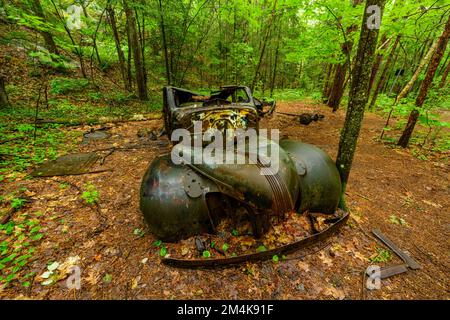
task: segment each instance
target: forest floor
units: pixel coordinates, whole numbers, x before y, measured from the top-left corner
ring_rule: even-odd
[[[234,267],[208,270],[186,270],[166,266],[160,263],[160,248],[155,245],[156,238],[148,232],[139,207],[139,191],[141,180],[149,164],[167,143],[164,139],[146,140],[137,136],[138,131],[145,128],[158,129],[162,126],[162,120],[117,123],[108,125],[111,138],[78,145],[79,152],[134,145],[139,147],[115,151],[106,157],[104,163],[93,169],[109,169],[100,173],[58,177],[26,179],[25,174],[2,182],[2,194],[22,189],[28,201],[12,219],[19,219],[24,212],[37,217],[41,226],[42,239],[36,244],[33,259],[26,267],[33,272],[26,286],[14,281],[0,291],[0,298],[7,299],[293,299],[450,299],[449,284],[450,171],[448,163],[438,157],[425,161],[412,156],[408,150],[397,148],[376,140],[385,121],[378,115],[367,113],[363,125],[357,151],[346,194],[351,216],[346,226],[335,236],[305,251],[292,254],[301,256],[297,259],[251,263]],[[306,126],[301,125],[292,117],[275,113],[271,119],[263,119],[261,127],[280,129],[282,135],[316,145],[335,157],[345,114],[343,110],[333,113],[324,106],[306,101],[279,103],[277,111],[297,113],[317,111],[325,115],[324,119]],[[380,290],[365,290],[364,272],[376,255],[379,259],[378,266],[397,264],[401,261],[371,235],[372,228],[380,229],[401,248],[407,251],[422,265],[422,269],[411,271],[382,281]],[[81,269],[81,288],[69,290],[66,285],[67,270],[60,266],[79,265]],[[93,184],[99,193],[98,205],[87,205],[81,198],[86,183]],[[63,130],[85,132],[92,127],[85,125]],[[166,244],[170,252],[171,244]]]

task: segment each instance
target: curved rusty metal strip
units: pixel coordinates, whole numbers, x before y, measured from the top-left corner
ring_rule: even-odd
[[[225,266],[247,262],[251,262],[262,261],[271,259],[275,255],[279,255],[291,253],[300,249],[305,248],[314,243],[329,237],[335,233],[345,224],[350,214],[346,212],[341,218],[324,230],[297,241],[272,249],[262,252],[247,254],[234,257],[214,259],[185,259],[169,258],[162,258],[162,262],[167,265],[182,268],[211,268],[221,266]]]

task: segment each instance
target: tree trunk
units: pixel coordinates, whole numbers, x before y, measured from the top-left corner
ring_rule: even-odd
[[[9,105],[8,99],[5,87],[5,80],[3,75],[0,75],[0,108],[3,107],[5,107]]]
[[[145,55],[145,16],[146,15],[142,14],[142,21],[140,21],[138,13],[136,9],[134,10],[137,23],[137,25],[138,37],[141,51],[142,65],[142,69],[144,73],[144,76],[145,88],[147,88],[147,73]],[[140,3],[144,6],[145,6],[145,2],[141,0]]]
[[[367,21],[371,14],[366,12],[369,6],[376,5],[380,8],[381,14],[380,21],[384,8],[385,0],[367,0],[363,18],[358,46],[349,93],[349,101],[345,121],[341,133],[336,164],[340,174],[342,185],[342,194],[340,204],[340,208],[346,208],[344,197],[346,187],[356,148],[358,138],[364,114],[366,104],[368,100],[367,94],[376,47],[379,29],[369,29],[367,26]]]
[[[334,70],[334,65],[330,63],[328,66],[327,70],[327,74],[323,85],[322,96],[322,101],[325,103],[329,102],[328,101],[330,85],[330,80]]]
[[[434,77],[437,69],[442,58],[444,54],[449,40],[450,34],[450,15],[449,17],[442,34],[437,42],[435,52],[430,62],[424,79],[421,85],[420,90],[415,102],[415,109],[411,113],[409,117],[408,122],[403,133],[399,140],[398,145],[404,148],[408,147],[409,141],[411,136],[418,119],[419,115],[419,111],[417,109],[422,107],[424,103],[427,96],[429,90],[432,86]]]
[[[275,53],[274,63],[272,75],[270,90],[270,96],[272,99],[274,89],[275,87],[276,78],[277,70],[279,55],[279,41],[278,41]]]
[[[132,9],[129,8],[126,0],[123,0],[123,4],[126,17],[128,23],[128,27],[130,35],[130,41],[129,46],[132,51],[133,55],[135,69],[137,88],[137,93],[140,100],[148,100],[147,89],[145,79],[145,75],[144,68],[141,55],[141,50],[137,32],[136,25],[135,15]]]
[[[122,49],[119,34],[117,28],[117,27],[114,8],[110,6],[108,6],[107,10],[112,31],[113,31],[113,35],[119,62],[119,66],[122,78],[124,83],[124,87],[126,91],[131,91],[131,88],[127,78],[127,73],[124,54]]]
[[[167,84],[171,86],[171,75],[169,63],[169,59],[168,52],[166,36],[165,30],[164,15],[163,16],[162,2],[163,1],[159,0],[160,24],[161,30],[161,34],[164,51],[164,55],[166,74]]]
[[[450,57],[450,52],[449,52],[446,57],[446,58],[443,63],[441,68],[440,69],[438,73],[438,75],[442,75],[444,70],[447,65],[448,67],[447,63]]]
[[[264,55],[266,46],[271,30],[275,17],[276,9],[278,0],[275,0],[274,3],[270,18],[267,24],[264,39],[262,40],[262,44],[260,52],[260,54],[253,79],[251,86],[251,91],[253,91],[259,78],[260,73],[260,69]]]
[[[396,104],[402,99],[407,96],[413,85],[419,76],[422,70],[426,65],[427,63],[431,58],[437,47],[438,43],[438,41],[436,41],[430,48],[426,55],[425,56],[419,64],[415,72],[410,80],[398,95],[395,101],[395,105]]]
[[[330,107],[335,111],[339,108],[339,105],[343,95],[345,87],[345,80],[347,72],[349,66],[347,57],[345,62],[342,64],[338,64],[336,67],[333,83],[331,87],[331,90],[327,104]],[[343,45],[343,51],[346,56],[351,52],[352,43],[349,41]]]
[[[127,69],[126,67],[127,72],[127,76],[128,84],[131,89],[133,88],[133,80],[131,67],[132,61],[132,53],[131,40],[129,24],[127,19],[125,19],[126,27],[127,42],[128,46],[127,55]]]
[[[373,108],[376,102],[379,93],[385,84],[386,82],[386,77],[392,61],[395,54],[396,49],[399,43],[401,36],[399,35],[394,43],[387,59],[384,66],[381,74],[374,91],[369,107],[369,110]]]
[[[442,76],[439,86],[439,88],[443,88],[446,82],[446,80],[450,71],[450,63],[449,61]]]
[[[369,83],[368,94],[369,97],[373,84],[378,72],[380,66],[383,59],[383,53],[379,52],[377,55],[375,62],[373,66]],[[383,35],[380,42],[381,42],[381,46],[380,46],[379,50],[384,50],[389,41],[386,40],[386,36],[384,33]]]
[[[271,82],[270,89],[270,96],[272,99],[274,89],[275,87],[276,77],[278,64],[279,58],[279,50],[281,39],[280,41],[281,35],[281,30],[282,22],[281,17],[282,19],[283,12],[282,11],[280,18],[280,22],[279,22],[277,39],[273,66]],[[234,35],[233,38],[234,40]]]
[[[39,31],[39,32],[42,36],[44,38],[45,46],[49,52],[55,54],[59,54],[55,43],[53,37],[51,33],[47,31]],[[33,0],[33,9],[36,15],[42,19],[45,23],[47,21],[42,8],[41,4],[39,0]]]
[[[335,75],[328,100],[327,105],[332,108],[333,112],[337,111],[339,107],[341,100],[345,90],[345,82],[347,70],[350,68],[350,54],[352,50],[353,44],[353,40],[346,40],[342,45],[342,52],[346,58],[345,62],[336,66]],[[344,35],[348,36],[358,27],[355,25],[350,25],[346,30]],[[352,0],[353,6],[357,6],[363,2],[362,0]],[[341,26],[340,22],[337,23]]]

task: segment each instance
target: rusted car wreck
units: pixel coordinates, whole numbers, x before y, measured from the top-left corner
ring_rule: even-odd
[[[277,146],[279,151],[278,170],[272,174],[260,175],[260,170],[264,165],[260,162],[239,164],[213,163],[173,163],[170,154],[163,154],[154,159],[143,178],[140,196],[140,206],[150,230],[161,240],[171,242],[206,233],[214,233],[220,220],[231,215],[244,215],[251,224],[253,235],[259,237],[270,229],[271,217],[279,217],[281,222],[287,212],[296,211],[301,214],[308,214],[314,226],[315,212],[329,216],[324,223],[329,223],[328,227],[301,240],[262,252],[246,254],[241,256],[216,259],[191,259],[163,258],[163,262],[183,267],[203,267],[236,263],[270,258],[275,254],[286,254],[328,236],[344,223],[349,215],[337,209],[341,191],[341,184],[338,171],[334,163],[326,153],[314,146],[300,142],[286,139],[276,142],[268,140],[267,145],[271,147]],[[203,131],[213,128],[219,130],[225,135],[231,129],[259,129],[259,121],[262,116],[270,114],[274,111],[275,104],[263,104],[252,96],[250,89],[244,86],[225,86],[207,96],[195,93],[184,89],[169,87],[163,88],[165,129],[169,137],[175,129],[182,128],[192,131],[196,122],[201,122]],[[205,145],[201,145],[194,153],[200,152]],[[246,149],[246,158],[253,151]]]

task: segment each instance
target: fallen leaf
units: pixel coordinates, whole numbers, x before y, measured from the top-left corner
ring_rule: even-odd
[[[328,257],[328,256],[325,252],[321,251],[319,254],[319,258],[324,264],[328,266],[332,266],[333,264],[333,263],[332,259]]]
[[[182,247],[181,254],[183,256],[187,255],[189,252],[189,248],[185,247]]]
[[[58,262],[54,262],[51,264],[46,268],[50,271],[53,271],[57,269],[59,267],[59,263]]]
[[[137,277],[132,279],[131,285],[131,289],[133,289],[137,288],[139,280],[140,280],[140,276]]]

